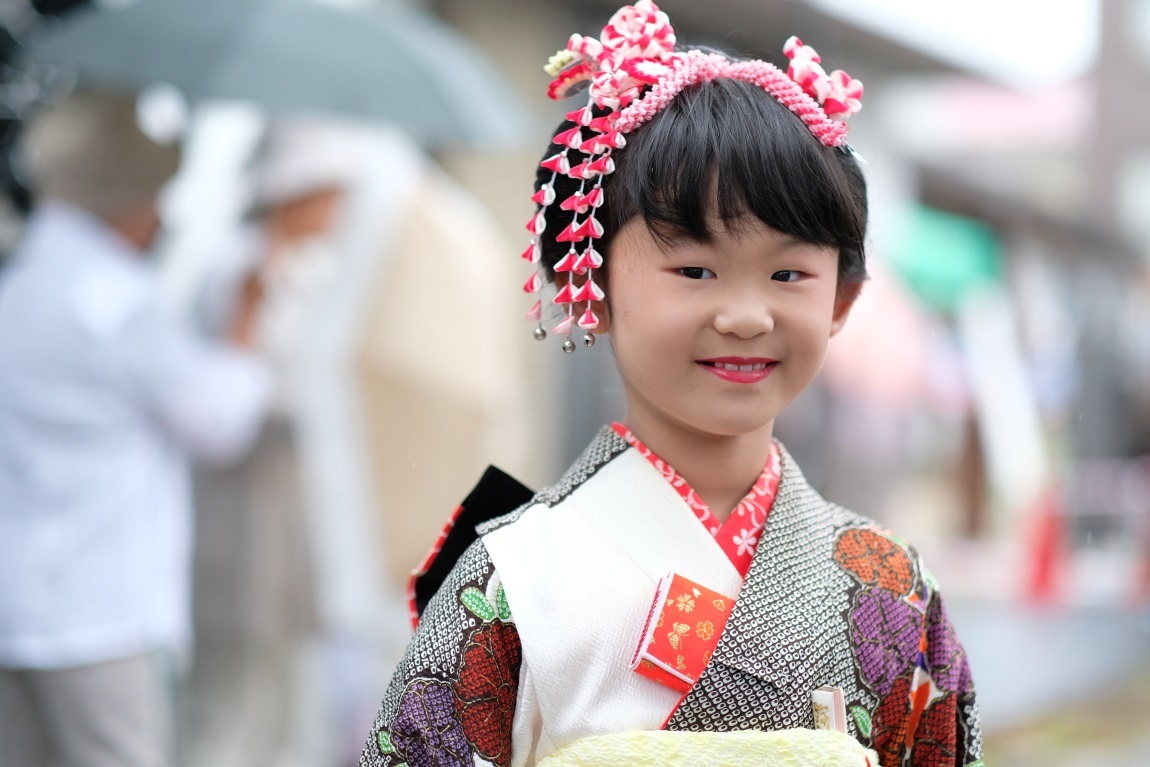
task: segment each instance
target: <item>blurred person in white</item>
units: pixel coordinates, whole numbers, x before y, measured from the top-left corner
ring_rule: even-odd
[[[270,375],[250,349],[261,297],[257,281],[247,280],[224,342],[208,342],[170,312],[159,293],[149,252],[161,227],[155,198],[180,165],[179,147],[156,144],[138,128],[134,99],[111,93],[79,92],[37,117],[27,129],[21,148],[37,200],[22,242],[0,280],[0,596],[0,764],[4,767],[158,767],[172,763],[171,693],[180,659],[190,646],[190,565],[192,533],[189,460],[232,461],[248,447],[262,418],[270,390]]]
[[[255,336],[273,369],[273,394],[268,416],[250,452],[236,465],[205,468],[196,473],[197,541],[195,564],[195,626],[198,650],[187,689],[187,730],[182,740],[184,762],[191,767],[226,767],[260,763],[323,764],[324,739],[288,723],[323,719],[324,693],[306,681],[308,667],[319,657],[314,651],[318,629],[313,550],[306,507],[313,499],[319,516],[331,509],[339,521],[342,503],[319,500],[301,462],[301,387],[305,404],[309,370],[331,367],[317,350],[316,332],[326,325],[325,299],[338,289],[341,271],[350,265],[332,235],[363,164],[368,132],[351,128],[305,133],[274,120],[252,156],[245,180],[252,189],[251,205],[234,239],[235,248],[220,250],[196,298],[197,317],[212,334],[223,334],[247,275],[257,270],[267,299],[255,323]],[[323,431],[334,425],[321,416],[318,428]],[[348,445],[340,445],[339,454],[346,457]]]
[[[242,238],[246,255],[216,269],[201,304],[206,317],[224,315],[238,278],[258,264],[267,295],[256,333],[275,370],[274,410],[252,454],[234,470],[200,474],[198,488],[201,541],[222,541],[236,553],[225,562],[218,547],[203,546],[197,576],[197,632],[203,649],[218,635],[220,653],[199,652],[191,683],[195,731],[189,734],[191,767],[265,763],[323,765],[357,757],[364,727],[374,715],[377,682],[389,676],[411,633],[403,599],[407,578],[466,489],[491,461],[523,466],[526,437],[524,378],[513,333],[499,305],[516,297],[514,276],[504,274],[503,245],[483,208],[398,131],[334,117],[273,118],[250,164],[253,204]],[[244,707],[218,705],[242,695],[252,704]],[[460,317],[476,324],[476,336],[466,336]]]

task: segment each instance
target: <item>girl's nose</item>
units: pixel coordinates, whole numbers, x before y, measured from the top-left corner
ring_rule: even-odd
[[[749,339],[761,334],[770,333],[774,327],[774,316],[767,298],[758,291],[746,289],[733,292],[724,298],[715,315],[714,326],[720,333],[736,335],[740,338]]]

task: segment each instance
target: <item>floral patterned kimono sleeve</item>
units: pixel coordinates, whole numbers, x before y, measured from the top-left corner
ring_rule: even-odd
[[[982,740],[978,706],[967,655],[947,614],[939,584],[910,545],[889,531],[867,524],[863,526],[852,525],[838,534],[833,560],[853,578],[847,629],[859,679],[859,701],[847,706],[857,738],[877,752],[883,767],[982,767]]]
[[[935,591],[927,602],[923,621],[918,662],[895,678],[889,694],[883,697],[864,727],[871,730],[871,745],[878,753],[882,765],[914,767],[982,767],[981,727],[975,691],[966,654],[947,616],[942,596]]]
[[[925,662],[933,686],[930,693],[939,695],[922,714],[917,724],[912,752],[915,765],[982,765],[981,724],[975,689],[967,656],[946,613],[943,596],[936,591],[927,609]]]
[[[473,767],[484,762],[504,767],[511,763],[512,722],[517,700],[522,653],[520,640],[495,570],[481,540],[466,551],[427,608],[386,693],[360,761],[361,767]]]

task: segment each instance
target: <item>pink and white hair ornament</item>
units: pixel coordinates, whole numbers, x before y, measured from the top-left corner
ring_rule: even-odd
[[[835,70],[828,76],[821,66],[821,58],[814,49],[803,44],[798,37],[792,36],[784,44],[784,53],[790,61],[787,73],[789,77],[800,85],[804,91],[818,102],[828,117],[834,120],[846,120],[861,109],[862,83],[842,70]]]
[[[695,50],[675,52],[676,36],[668,17],[650,0],[638,0],[616,11],[598,38],[573,34],[564,49],[552,56],[544,69],[553,79],[548,88],[548,97],[559,100],[587,90],[588,104],[565,115],[575,126],[552,137],[557,150],[541,162],[541,167],[551,171],[551,178],[531,198],[539,207],[526,226],[532,240],[522,256],[535,268],[523,291],[538,294],[527,318],[536,323],[535,339],[546,339],[542,290],[546,281],[540,241],[556,199],[554,185],[559,173],[580,182],[578,191],[559,203],[559,209],[572,215],[555,239],[569,244],[568,252],[552,269],[567,276],[551,303],[565,310],[561,320],[550,332],[567,336],[562,348],[569,353],[576,349],[570,336],[576,326],[584,330],[584,345],[592,346],[598,321],[591,304],[606,299],[603,289],[595,282],[594,273],[604,263],[594,244],[605,232],[595,215],[604,200],[603,180],[616,169],[611,153],[626,146],[626,135],[654,117],[688,86],[721,78],[741,80],[761,87],[800,118],[821,144],[846,150],[846,119],[861,109],[862,84],[840,69],[826,75],[817,51],[791,36],[783,50],[790,62],[786,72],[762,60],[732,60],[723,55]],[[588,158],[573,166],[569,154],[574,149]],[[607,113],[595,118],[593,106]]]

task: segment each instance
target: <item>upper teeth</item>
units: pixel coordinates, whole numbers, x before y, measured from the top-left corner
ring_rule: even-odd
[[[725,370],[732,371],[748,372],[755,370],[764,370],[768,363],[758,363],[741,365],[729,363],[715,363],[716,366]]]

